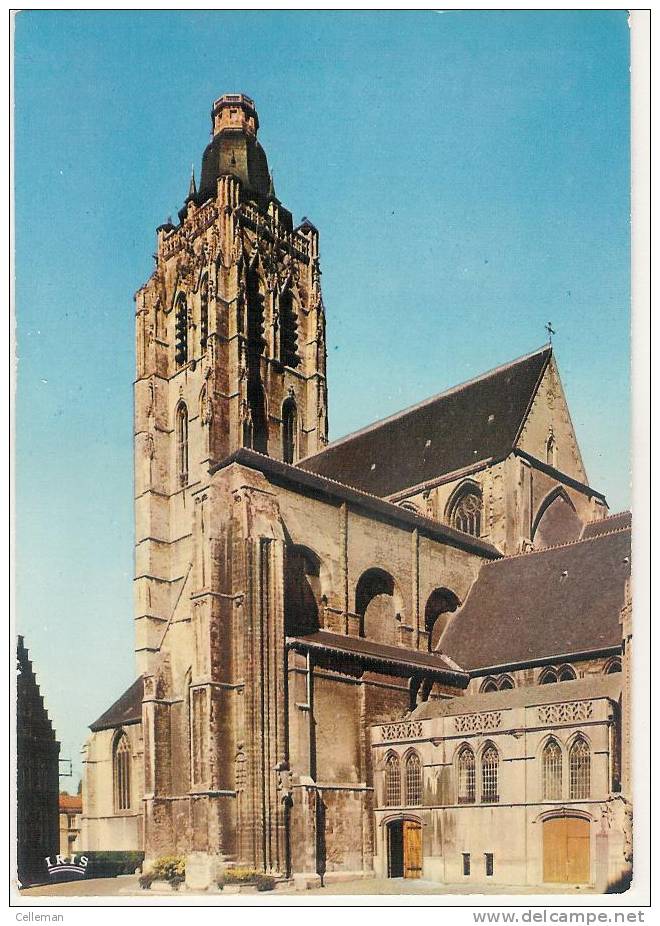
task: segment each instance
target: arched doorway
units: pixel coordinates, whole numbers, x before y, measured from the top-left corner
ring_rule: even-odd
[[[543,821],[543,880],[547,883],[562,883],[579,884],[590,883],[590,824],[588,820],[576,817],[555,817]]]
[[[398,819],[387,825],[388,878],[421,878],[423,865],[422,850],[422,827],[418,821],[406,819]]]

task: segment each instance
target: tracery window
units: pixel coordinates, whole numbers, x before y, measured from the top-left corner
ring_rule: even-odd
[[[543,750],[542,757],[542,794],[544,800],[560,800],[562,796],[562,765],[563,761],[561,748],[555,739],[549,739]]]
[[[122,732],[117,739],[115,743],[113,759],[115,811],[129,810],[131,806],[131,785],[130,781],[131,763],[130,745],[126,733]]]
[[[176,416],[176,439],[177,461],[177,471],[180,485],[185,486],[188,482],[188,415],[185,403],[181,402],[177,407]]]
[[[300,360],[298,353],[298,319],[291,290],[287,289],[279,297],[280,319],[280,340],[281,360],[284,365],[295,368],[299,366]]]
[[[574,742],[569,752],[569,799],[588,799],[590,795],[590,777],[591,765],[590,750],[586,741],[580,736]]]
[[[175,317],[175,358],[177,367],[183,367],[188,361],[188,310],[185,296],[182,292],[177,299]]]
[[[481,536],[481,521],[482,499],[481,494],[472,486],[463,491],[454,503],[451,512],[451,525],[457,529],[473,536]]]
[[[473,751],[468,745],[462,747],[458,757],[458,789],[457,802],[460,804],[470,804],[475,803],[475,760]]]
[[[499,801],[498,780],[499,758],[499,753],[494,745],[490,744],[485,747],[482,756],[482,802],[487,803],[495,803]]]
[[[386,759],[385,774],[385,794],[387,806],[399,806],[401,803],[401,784],[400,765],[398,757],[391,753]]]
[[[405,769],[406,793],[406,806],[412,806],[420,805],[422,802],[422,777],[421,762],[418,754],[414,752],[407,757]]]
[[[282,411],[283,447],[283,461],[286,463],[294,463],[296,455],[297,429],[297,410],[295,400],[291,397],[284,402]]]
[[[206,350],[208,335],[208,276],[204,275],[200,288],[200,347],[202,353]]]

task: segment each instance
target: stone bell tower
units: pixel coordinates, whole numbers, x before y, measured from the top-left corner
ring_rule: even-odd
[[[243,445],[289,463],[322,449],[327,441],[327,408],[325,322],[320,286],[318,232],[306,218],[294,228],[291,214],[277,199],[264,150],[257,139],[259,120],[252,100],[243,94],[221,96],[212,106],[212,138],[203,155],[199,188],[193,176],[177,225],[169,221],[157,229],[156,271],[136,295],[135,472],[136,575],[135,580],[136,652],[139,672],[148,672],[164,634],[186,604],[192,549],[194,501],[208,484],[210,467]]]

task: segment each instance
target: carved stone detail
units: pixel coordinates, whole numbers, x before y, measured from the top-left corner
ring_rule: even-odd
[[[405,721],[403,722],[386,724],[381,727],[381,735],[383,740],[388,741],[397,741],[418,738],[422,736],[422,723],[419,721]]]
[[[539,708],[538,711],[539,721],[544,724],[553,724],[585,721],[591,718],[594,704],[590,701],[576,701],[559,704],[546,705]]]
[[[461,733],[475,733],[497,729],[501,724],[502,715],[501,711],[493,711],[476,714],[471,714],[456,716],[454,722],[456,732]]]

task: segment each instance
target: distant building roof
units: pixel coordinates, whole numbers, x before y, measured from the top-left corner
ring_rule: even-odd
[[[82,813],[82,795],[71,795],[64,793],[60,793],[59,798],[59,808],[60,812],[78,813]]]
[[[386,666],[392,675],[408,675],[411,669],[421,670],[449,677],[455,684],[466,685],[469,679],[468,675],[444,656],[437,654],[378,643],[364,638],[358,638],[325,631],[319,631],[302,636],[287,637],[287,645],[292,648],[320,651],[337,654],[351,661],[373,666]]]
[[[339,481],[380,497],[392,495],[405,488],[416,486],[439,476],[461,470],[481,461],[502,459],[511,452],[540,380],[552,355],[552,347],[547,347],[489,372],[330,444],[322,451],[299,462],[298,467]]]
[[[95,732],[141,721],[142,717],[142,704],[144,685],[144,680],[141,675],[121,696],[118,700],[113,703],[95,722],[90,725],[90,729]]]
[[[624,603],[624,586],[630,571],[630,530],[620,529],[614,532],[537,552],[519,555],[484,564],[461,609],[457,612],[440,640],[439,648],[464,668],[474,671],[580,654],[615,647],[621,644],[620,611]]]
[[[588,539],[603,535],[610,532],[624,528],[631,528],[632,522],[632,516],[630,511],[626,511],[611,515],[598,521],[592,522],[585,525],[581,535],[581,539]]]
[[[601,697],[618,699],[622,686],[621,673],[611,675],[593,676],[572,681],[527,687],[427,701],[418,706],[411,714],[411,718],[420,720],[443,716],[453,716],[488,710],[497,710],[520,707]]]

